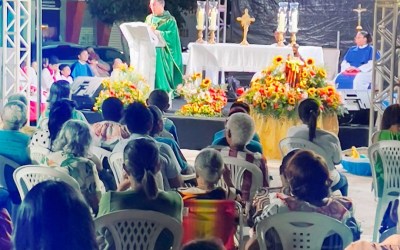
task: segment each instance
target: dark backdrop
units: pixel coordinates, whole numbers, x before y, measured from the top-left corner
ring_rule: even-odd
[[[299,30],[297,40],[300,45],[331,47],[336,47],[337,39],[337,31],[340,31],[341,39],[340,47],[342,51],[353,45],[353,39],[356,32],[357,20],[357,13],[353,11],[360,4],[368,11],[362,13],[362,25],[364,30],[372,33],[373,21],[373,0],[298,0],[299,4]],[[250,27],[248,37],[249,42],[255,44],[270,44],[274,43],[273,31],[277,26],[277,18],[278,0],[229,0],[231,12],[232,38],[231,42],[240,43],[242,35],[242,28],[235,18],[242,15],[245,8],[249,8],[249,14],[257,20]]]

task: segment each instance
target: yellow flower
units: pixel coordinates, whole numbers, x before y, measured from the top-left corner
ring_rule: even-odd
[[[309,58],[306,60],[306,64],[310,66],[314,65],[315,63],[314,59],[313,58]]]
[[[301,75],[302,78],[306,78],[308,75],[306,71],[303,71]]]
[[[262,104],[261,102],[261,108],[262,110],[266,109],[267,105],[264,101]]]
[[[296,101],[295,98],[291,97],[288,99],[288,104],[293,105],[294,105]]]
[[[211,84],[211,80],[208,78],[205,79],[204,78],[200,85],[200,87],[204,89],[208,89],[209,88]]]
[[[310,96],[314,96],[316,94],[316,90],[313,86],[311,89],[310,87],[307,91]]]
[[[273,63],[275,64],[278,64],[282,62],[283,62],[283,57],[279,55],[277,57],[276,55],[273,59]]]
[[[323,78],[326,78],[327,74],[325,70],[321,68],[318,70],[318,74]]]

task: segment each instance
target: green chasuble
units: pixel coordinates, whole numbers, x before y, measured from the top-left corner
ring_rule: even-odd
[[[167,10],[162,15],[156,16],[152,14],[148,15],[145,22],[149,25],[156,27],[166,42],[166,47],[156,47],[156,66],[155,89],[161,89],[167,91],[168,93],[176,89],[176,86],[182,82],[182,59],[181,46],[177,24],[175,19]]]

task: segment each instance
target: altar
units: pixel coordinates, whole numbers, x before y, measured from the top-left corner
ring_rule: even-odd
[[[190,75],[196,72],[201,72],[205,71],[206,76],[210,78],[214,84],[219,83],[218,78],[219,72],[258,72],[265,68],[274,57],[280,55],[284,56],[289,55],[293,56],[293,52],[291,47],[279,47],[272,45],[256,45],[258,44],[245,45],[226,43],[211,44],[189,43],[189,56],[186,69],[186,74]],[[312,46],[300,46],[299,51],[303,58],[313,57],[315,61],[315,64],[319,66],[324,66],[324,60],[322,47]]]

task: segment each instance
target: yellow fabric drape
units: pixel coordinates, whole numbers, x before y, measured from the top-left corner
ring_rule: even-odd
[[[296,118],[291,119],[284,117],[278,119],[270,116],[266,116],[255,112],[252,112],[251,116],[253,117],[255,124],[255,131],[259,134],[260,138],[260,142],[263,148],[263,154],[269,159],[282,159],[279,147],[279,143],[282,139],[286,138],[287,132],[290,127],[295,126],[301,124],[300,120]],[[325,114],[319,117],[317,126],[321,129],[331,132],[338,135],[339,129],[338,119],[336,114]]]

